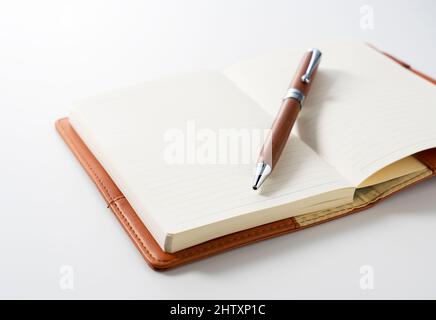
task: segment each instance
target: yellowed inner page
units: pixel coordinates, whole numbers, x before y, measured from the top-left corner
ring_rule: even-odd
[[[378,171],[374,174],[362,182],[358,187],[359,188],[367,187],[373,185],[379,184],[396,178],[404,176],[421,171],[421,170],[426,169],[426,166],[412,156],[409,156],[393,163]]]
[[[401,189],[416,182],[432,175],[432,171],[427,168],[422,169],[422,170],[391,180],[371,186],[357,189],[352,202],[344,205],[301,215],[295,217],[296,221],[302,226],[307,226],[340,216],[346,214],[352,210],[364,207]]]

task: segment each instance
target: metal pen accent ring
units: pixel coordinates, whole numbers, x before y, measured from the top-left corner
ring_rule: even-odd
[[[287,92],[283,99],[284,100],[291,98],[295,99],[299,102],[300,106],[300,110],[301,109],[303,102],[305,98],[304,94],[299,90],[294,88],[290,88]]]

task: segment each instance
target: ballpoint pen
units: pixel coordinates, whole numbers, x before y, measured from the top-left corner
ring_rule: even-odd
[[[272,125],[271,130],[263,145],[259,156],[253,181],[253,189],[257,190],[271,173],[277,163],[290,135],[293,126],[302,107],[303,102],[308,93],[319,64],[321,56],[321,52],[317,49],[310,49],[303,57],[299,67],[296,72],[295,76],[288,89],[286,94],[283,99],[280,109]]]

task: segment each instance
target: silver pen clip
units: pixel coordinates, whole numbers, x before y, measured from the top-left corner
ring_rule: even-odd
[[[307,69],[305,73],[301,78],[301,81],[305,83],[310,83],[311,79],[313,73],[320,61],[322,53],[317,49],[313,48],[308,50],[311,52],[311,58]]]

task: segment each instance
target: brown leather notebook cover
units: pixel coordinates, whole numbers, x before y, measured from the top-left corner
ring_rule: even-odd
[[[436,149],[431,149],[419,153],[414,156],[432,170],[432,174],[416,181],[404,187],[393,190],[386,196],[380,197],[370,204],[359,208],[337,212],[333,215],[329,214],[319,215],[303,221],[296,218],[288,218],[224,236],[174,253],[164,252],[157,243],[111,178],[74,130],[70,124],[67,117],[56,121],[56,129],[96,185],[106,202],[120,222],[148,264],[156,270],[163,270],[177,266],[231,249],[290,232],[296,231],[341,217],[370,207],[382,200],[406,188],[436,175]],[[407,64],[385,53],[390,58],[421,77],[436,85],[436,80],[413,69]]]

